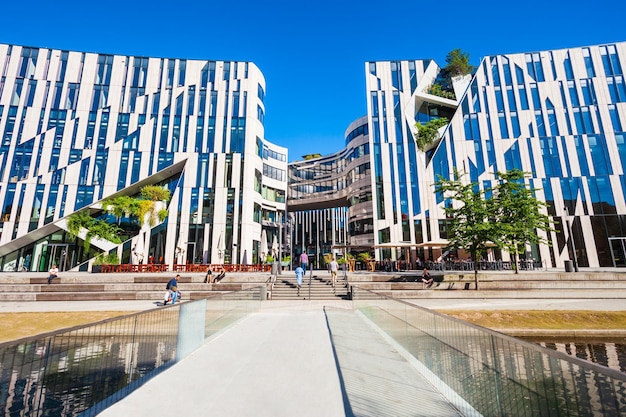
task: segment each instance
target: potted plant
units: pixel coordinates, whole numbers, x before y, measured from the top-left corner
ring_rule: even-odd
[[[364,263],[365,265],[366,263],[367,269],[368,271],[373,272],[375,269],[375,261],[371,256],[369,252],[360,252],[358,256],[359,261]]]
[[[354,272],[355,268],[355,265],[356,261],[354,255],[350,254],[348,254],[346,255],[347,259],[347,262],[349,266],[349,270],[350,272]]]
[[[92,273],[101,273],[102,271],[102,266],[104,262],[104,253],[99,253],[94,259],[91,270]]]

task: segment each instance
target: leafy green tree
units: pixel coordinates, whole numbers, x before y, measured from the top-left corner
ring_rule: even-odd
[[[436,119],[432,119],[427,122],[423,124],[419,122],[415,124],[417,131],[415,135],[415,139],[418,149],[423,152],[426,148],[433,144],[438,138],[438,129],[448,124],[448,119],[444,118],[440,118]]]
[[[531,188],[526,180],[530,175],[516,168],[505,173],[499,172],[495,173],[500,179],[493,191],[493,199],[496,201],[494,215],[495,220],[500,224],[499,242],[513,257],[514,272],[518,274],[517,263],[520,253],[524,253],[526,244],[537,244],[541,243],[550,244],[549,240],[538,235],[537,231],[551,232],[555,230],[551,227],[549,217],[540,211],[548,205],[536,199],[535,194],[536,189]]]
[[[464,52],[458,48],[449,52],[446,57],[446,62],[447,64],[444,70],[448,75],[450,77],[455,77],[455,76],[471,74],[474,70],[474,67],[469,63],[470,57],[469,53]]]
[[[448,240],[451,247],[464,249],[469,252],[474,265],[475,290],[479,288],[478,275],[478,259],[493,243],[494,236],[499,235],[498,224],[490,221],[493,213],[493,201],[485,198],[484,192],[480,190],[477,183],[463,183],[461,175],[455,169],[452,180],[448,180],[440,176],[435,185],[435,191],[442,194],[448,201],[444,207],[448,223]]]

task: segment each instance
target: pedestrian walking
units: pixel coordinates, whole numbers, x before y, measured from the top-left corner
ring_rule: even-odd
[[[306,252],[303,252],[300,256],[300,265],[303,270],[303,275],[306,274],[307,267],[309,260],[308,256]]]
[[[330,263],[331,281],[333,287],[335,287],[337,275],[338,270],[339,266],[335,258],[334,257]]]
[[[295,273],[297,282],[298,293],[302,285],[303,279],[304,273],[305,275],[304,269],[300,266],[299,266],[295,269]]]

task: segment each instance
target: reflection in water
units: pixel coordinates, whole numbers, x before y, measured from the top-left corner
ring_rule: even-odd
[[[525,338],[524,339],[537,344],[541,346],[601,365],[624,372],[626,372],[626,339],[622,338],[609,339],[605,338],[601,340],[595,339],[580,339],[563,341],[558,339],[549,339]]]
[[[116,401],[112,395],[126,388],[131,384],[140,382],[142,378],[161,367],[169,366],[174,361],[176,340],[155,340],[151,337],[122,338],[118,336],[94,339],[88,344],[79,343],[71,337],[60,337],[22,344],[20,349],[12,348],[0,351],[0,405],[5,415],[38,415],[75,416],[104,401],[107,405]],[[26,364],[19,370],[11,369],[15,363]]]

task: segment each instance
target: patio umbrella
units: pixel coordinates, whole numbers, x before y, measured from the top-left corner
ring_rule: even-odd
[[[260,255],[262,263],[264,263],[266,259],[268,254],[267,235],[266,230],[262,230],[261,238],[261,242]]]
[[[217,245],[218,255],[219,260],[220,258],[220,263],[222,263],[222,259],[223,260],[226,247],[225,241],[224,239],[223,232],[220,232]]]
[[[133,256],[134,260],[133,263],[140,264],[141,264],[144,258],[144,235],[143,233],[139,233],[139,234],[135,239],[135,241],[133,249]]]
[[[275,260],[277,260],[278,252],[279,249],[276,235],[274,235],[272,245],[272,256],[273,256]]]
[[[177,259],[177,263],[180,264],[184,263],[184,255],[186,243],[184,237],[181,232],[176,247]]]
[[[242,261],[243,266],[248,264],[247,255],[247,250],[244,250]]]

